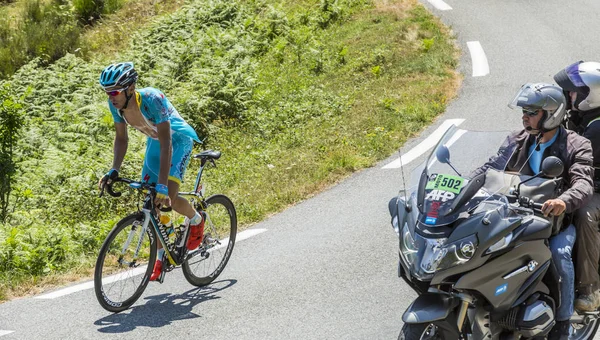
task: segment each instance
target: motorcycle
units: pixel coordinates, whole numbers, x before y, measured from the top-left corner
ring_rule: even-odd
[[[399,238],[399,254],[398,275],[419,294],[402,315],[404,324],[398,338],[407,340],[424,339],[544,339],[555,324],[556,310],[560,303],[560,278],[553,263],[547,240],[560,229],[562,216],[546,218],[541,214],[542,202],[559,194],[564,166],[558,157],[550,156],[542,162],[540,175],[525,176],[505,171],[503,164],[481,171],[491,155],[497,154],[509,132],[479,132],[463,130],[452,125],[446,132],[423,164],[413,169],[409,186],[389,203],[393,227]],[[575,313],[570,320],[572,324],[572,339],[593,339],[600,324],[598,312],[581,314]]]

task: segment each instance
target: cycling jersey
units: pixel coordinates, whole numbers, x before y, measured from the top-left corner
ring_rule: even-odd
[[[140,129],[136,127],[138,130],[150,137],[157,140],[156,134],[149,133],[149,131],[157,131],[156,125],[166,121],[170,121],[172,134],[182,134],[187,136],[200,143],[201,141],[193,128],[182,118],[174,107],[162,92],[154,88],[148,87],[136,90],[136,99],[141,112],[147,124],[147,129]],[[112,114],[114,122],[122,122],[127,123],[125,119],[109,100],[108,101],[110,110]]]

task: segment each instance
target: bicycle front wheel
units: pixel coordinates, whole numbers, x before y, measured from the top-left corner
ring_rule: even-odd
[[[223,195],[214,195],[205,200],[206,206],[204,210],[206,214],[206,219],[204,229],[204,238],[200,249],[195,256],[189,258],[184,261],[182,268],[185,277],[190,284],[197,286],[203,286],[209,284],[218,277],[225,267],[231,255],[235,242],[237,230],[237,218],[234,206],[230,199]]]
[[[154,230],[150,225],[145,229],[143,228],[144,214],[138,213],[128,216],[119,221],[107,237],[101,248],[95,267],[94,284],[96,296],[101,306],[105,309],[112,312],[120,312],[130,307],[145,290],[152,272],[157,252],[155,244],[157,239]]]

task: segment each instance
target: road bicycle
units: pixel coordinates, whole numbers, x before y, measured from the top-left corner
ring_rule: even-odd
[[[219,159],[221,155],[220,151],[206,150],[192,157],[201,161],[193,192],[180,192],[179,195],[188,199],[194,208],[205,213],[204,239],[198,249],[188,250],[186,246],[190,228],[185,223],[176,227],[165,225],[160,222],[160,211],[169,212],[170,208],[158,210],[154,202],[156,194],[155,185],[123,178],[116,178],[105,185],[100,194],[101,197],[105,189],[112,197],[120,197],[122,193],[113,191],[113,185],[120,182],[128,184],[130,188],[138,190],[143,200],[142,208],[138,200],[138,211],[131,214],[120,220],[109,233],[100,250],[96,264],[94,278],[95,294],[101,306],[110,312],[120,312],[130,307],[141,295],[147,286],[157,257],[157,246],[159,242],[164,250],[163,267],[159,280],[162,284],[166,273],[180,266],[187,281],[194,286],[205,286],[217,278],[226,266],[234,247],[237,229],[237,219],[235,207],[230,199],[224,195],[216,194],[204,199],[204,190],[201,181],[203,170],[208,163],[216,166],[215,160]]]

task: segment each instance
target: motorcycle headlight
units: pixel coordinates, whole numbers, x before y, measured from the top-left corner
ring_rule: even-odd
[[[472,235],[467,237],[446,245],[444,243],[447,239],[433,239],[427,240],[427,247],[421,263],[421,268],[427,273],[433,273],[438,270],[448,269],[448,268],[465,263],[472,258],[476,250],[478,243],[478,241],[475,235]]]
[[[400,233],[400,253],[405,262],[410,266],[415,262],[418,250],[418,247],[411,233],[406,222]]]

